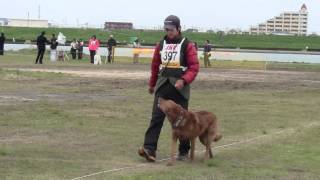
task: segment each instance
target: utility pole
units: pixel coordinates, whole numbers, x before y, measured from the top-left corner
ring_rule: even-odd
[[[27,23],[28,21],[27,25],[29,28],[30,24],[30,14],[28,10],[28,16]]]
[[[39,4],[38,9],[38,19],[42,18],[41,17],[41,8]]]

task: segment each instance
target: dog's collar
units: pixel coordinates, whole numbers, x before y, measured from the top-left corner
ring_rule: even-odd
[[[172,126],[174,127],[172,128],[178,128],[180,126],[184,126],[185,124],[185,120],[186,120],[183,115],[183,111],[180,111],[180,113],[175,122]]]

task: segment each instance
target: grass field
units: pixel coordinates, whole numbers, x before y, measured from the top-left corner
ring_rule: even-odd
[[[294,64],[296,71],[274,71],[246,70],[252,68],[235,66],[228,62],[227,69],[221,67],[202,69],[192,88],[192,97],[190,103],[190,110],[207,110],[217,113],[223,138],[216,146],[214,160],[202,161],[203,153],[198,151],[195,162],[178,163],[175,167],[166,167],[164,161],[153,164],[143,164],[144,160],[137,156],[137,148],[142,144],[145,131],[148,125],[151,113],[152,97],[146,92],[149,73],[149,65],[146,58],[141,65],[131,65],[128,59],[119,58],[116,64],[100,66],[92,66],[83,61],[75,61],[51,63],[47,62],[42,66],[33,65],[33,55],[13,54],[0,58],[0,180],[69,180],[92,173],[125,167],[133,167],[119,171],[99,174],[83,179],[91,180],[112,179],[147,180],[174,179],[181,180],[244,179],[277,179],[282,180],[319,179],[320,175],[320,118],[320,72],[311,68],[313,72],[308,72],[313,65],[308,68],[302,68],[306,65]],[[169,153],[170,135],[170,125],[166,122],[160,137],[158,159],[167,158]],[[204,150],[198,143],[197,151]],[[49,73],[54,70],[67,73]]]
[[[280,49],[303,50],[307,46],[311,49],[320,50],[320,37],[310,37],[286,36],[264,35],[255,36],[247,35],[229,35],[221,36],[216,33],[191,33],[185,32],[184,35],[193,41],[198,42],[199,45],[204,45],[205,40],[209,39],[214,44],[218,47],[246,48],[263,49]],[[12,39],[13,37],[17,40],[32,40],[34,41],[39,33],[44,30],[47,32],[47,37],[51,37],[52,33],[58,34],[60,32],[64,33],[68,40],[70,41],[74,38],[78,39],[81,38],[84,40],[88,40],[91,36],[95,34],[101,41],[106,42],[110,34],[113,34],[118,41],[123,43],[130,41],[130,37],[139,37],[142,42],[145,43],[154,45],[164,36],[164,32],[158,31],[125,30],[113,31],[104,31],[100,29],[83,29],[61,28],[50,28],[46,29],[40,28],[29,28],[7,27],[3,27],[3,30],[7,37],[7,39]]]

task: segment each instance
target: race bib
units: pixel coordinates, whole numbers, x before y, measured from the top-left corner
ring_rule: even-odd
[[[161,63],[162,61],[161,67],[176,68],[181,68],[180,62],[181,48],[183,43],[185,39],[183,39],[180,44],[167,44],[166,41],[164,41],[163,48],[161,52]]]

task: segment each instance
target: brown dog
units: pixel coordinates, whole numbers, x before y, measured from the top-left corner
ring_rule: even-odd
[[[158,106],[166,115],[168,119],[172,126],[172,134],[171,157],[171,162],[168,163],[168,165],[173,165],[175,162],[175,155],[177,147],[177,139],[189,139],[191,142],[191,149],[190,158],[192,162],[194,160],[195,146],[195,141],[198,136],[201,143],[206,146],[205,159],[213,158],[211,145],[214,140],[215,142],[221,139],[222,135],[218,134],[218,129],[217,120],[216,116],[212,113],[204,111],[196,112],[190,112],[184,109],[173,101],[162,99],[164,98],[159,98]]]

